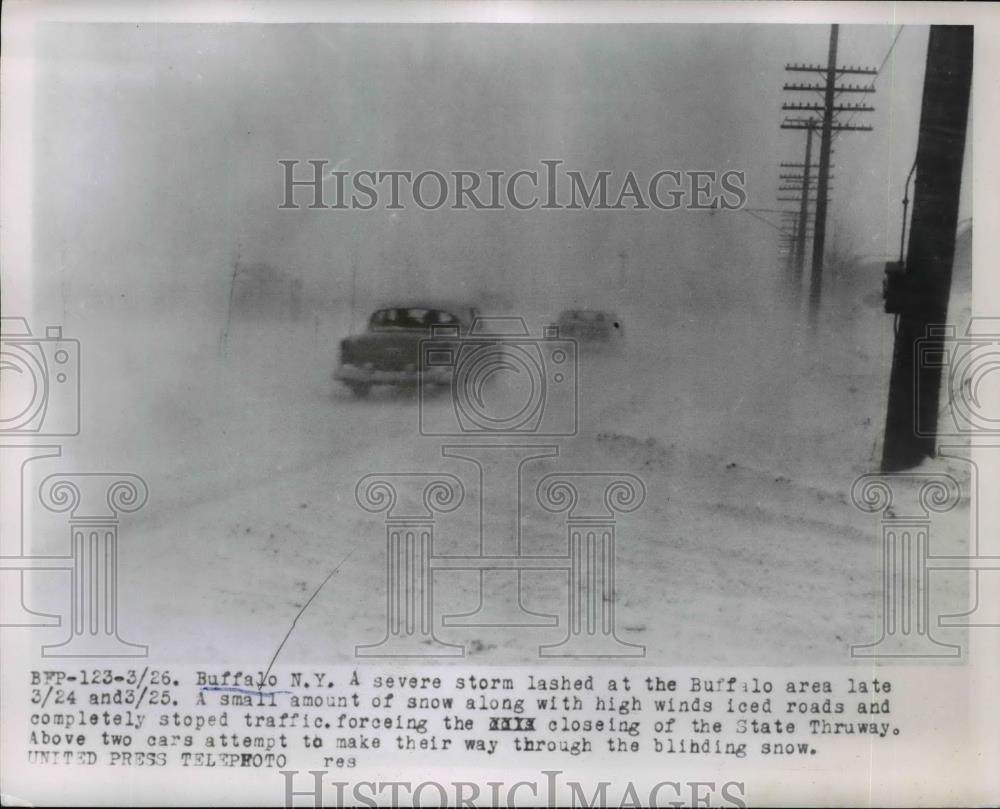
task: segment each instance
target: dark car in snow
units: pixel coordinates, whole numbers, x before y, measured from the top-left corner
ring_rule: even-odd
[[[366,396],[374,385],[404,387],[422,384],[447,385],[451,380],[448,370],[443,368],[428,368],[422,373],[419,353],[421,341],[441,331],[452,331],[457,339],[467,334],[470,325],[478,313],[477,308],[469,304],[408,303],[378,307],[371,315],[365,332],[347,337],[340,344],[340,361],[333,378],[345,384],[356,396]]]
[[[579,344],[606,345],[613,345],[624,338],[624,325],[619,317],[613,312],[589,309],[570,309],[562,311],[557,320],[560,336],[575,339]]]

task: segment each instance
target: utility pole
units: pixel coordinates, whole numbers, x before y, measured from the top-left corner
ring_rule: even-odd
[[[783,185],[778,188],[779,192],[784,192],[788,191],[801,192],[805,191],[805,186],[803,185],[802,178],[796,178],[798,185]],[[813,202],[807,197],[802,197],[796,199],[808,203]],[[832,188],[831,184],[828,188]],[[818,202],[818,195],[817,200]]]
[[[830,32],[827,61],[825,65],[811,64],[786,64],[787,71],[818,73],[822,79],[822,83],[785,83],[784,90],[795,92],[812,92],[821,94],[823,103],[784,103],[782,110],[813,113],[809,118],[786,117],[781,125],[781,129],[807,129],[810,144],[812,132],[818,129],[820,134],[820,149],[816,190],[816,214],[815,233],[812,245],[812,261],[810,277],[810,320],[815,325],[821,300],[823,263],[830,184],[830,163],[833,135],[846,131],[872,131],[872,126],[839,123],[835,118],[839,112],[871,112],[875,108],[863,103],[837,103],[838,95],[845,93],[874,93],[874,85],[863,86],[838,84],[839,78],[846,75],[877,75],[877,68],[852,66],[836,66],[840,26],[833,24]],[[803,206],[809,205],[808,186],[803,182]],[[807,170],[811,167],[811,156],[805,159]]]
[[[802,225],[800,213],[798,210],[785,210],[782,215],[782,224],[789,228],[793,225],[797,228]],[[805,224],[807,231],[807,237],[811,232],[813,221],[813,215],[810,210],[806,215]]]
[[[779,191],[791,190],[784,185],[788,182],[797,182],[801,185],[795,189],[802,192],[798,199],[779,197],[779,201],[794,201],[799,206],[795,209],[781,209],[784,226],[794,228],[791,235],[792,241],[788,253],[787,275],[790,286],[797,296],[801,289],[801,281],[804,276],[805,246],[813,234],[814,212],[808,208],[814,201],[810,196],[811,179],[813,170],[819,165],[811,162],[811,143],[812,127],[807,131],[806,162],[781,162],[779,165],[782,170],[799,169],[802,173],[779,173],[780,186]]]
[[[799,215],[799,219],[803,226],[799,228],[798,240],[796,246],[798,282],[800,287],[804,274],[806,223],[808,216],[811,156],[814,126],[810,125],[806,133],[806,146],[802,177],[802,200]]]
[[[789,233],[785,227],[781,230],[782,240],[779,247],[787,249],[786,257],[786,274],[791,277],[793,268],[797,259],[797,255],[795,246],[798,242],[799,221],[793,219],[791,222],[791,232]]]
[[[810,293],[810,317],[815,322],[820,302],[826,226],[829,162],[832,137],[833,112],[836,84],[836,65],[839,31],[839,25],[832,24],[830,33],[821,135],[817,192],[816,223],[813,241]]]
[[[942,362],[917,362],[916,343],[922,339],[924,357],[944,357],[948,347],[943,325],[947,318],[955,245],[973,63],[973,26],[932,26],[930,30],[916,160],[916,177],[907,257],[903,270],[886,268],[886,311],[898,315],[882,454],[882,470],[887,472],[910,468],[934,454],[939,411],[939,391],[942,375]]]
[[[793,197],[776,197],[777,202],[789,202],[794,203],[797,205],[802,202],[802,196],[797,196]],[[817,201],[814,199],[810,199],[809,202],[811,205]],[[813,211],[811,216],[815,216],[815,212]],[[789,190],[787,189],[781,189],[784,190]]]

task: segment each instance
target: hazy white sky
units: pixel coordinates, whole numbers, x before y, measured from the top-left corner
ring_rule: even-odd
[[[196,298],[222,296],[234,262],[268,261],[301,275],[320,294],[340,295],[355,263],[372,295],[386,289],[508,288],[527,294],[614,282],[625,250],[631,282],[665,295],[678,288],[674,282],[737,257],[750,272],[769,272],[777,265],[776,231],[745,213],[643,212],[281,211],[283,159],[346,161],[346,169],[472,170],[538,168],[540,159],[561,158],[569,169],[649,176],[661,169],[745,169],[751,207],[775,208],[780,160],[801,161],[804,133],[779,130],[785,80],[785,62],[823,62],[827,52],[828,26],[663,25],[619,26],[72,25],[51,23],[38,29],[35,96],[36,262],[39,284],[140,292],[170,283]],[[859,254],[894,253],[898,239],[902,185],[914,157],[927,36],[926,28],[905,28],[877,82],[871,132],[840,135],[836,142],[832,236]],[[881,64],[897,28],[843,26],[839,63]]]

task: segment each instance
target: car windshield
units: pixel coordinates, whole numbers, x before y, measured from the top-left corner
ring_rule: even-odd
[[[397,329],[425,329],[437,324],[458,324],[458,319],[446,311],[423,308],[403,308],[390,308],[377,311],[372,315],[370,322],[371,328],[376,330]]]

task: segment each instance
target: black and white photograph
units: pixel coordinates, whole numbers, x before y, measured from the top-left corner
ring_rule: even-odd
[[[987,764],[1000,750],[994,698],[1000,618],[1000,298],[995,278],[997,6],[902,3],[170,3],[8,3],[3,7],[0,400],[0,652],[3,656],[0,785],[4,805],[518,806],[993,805],[1000,787]]]

